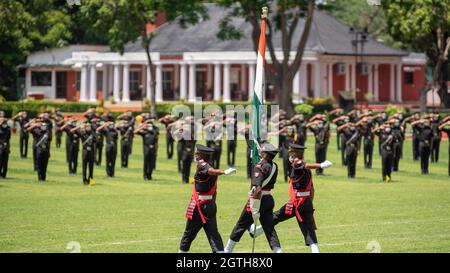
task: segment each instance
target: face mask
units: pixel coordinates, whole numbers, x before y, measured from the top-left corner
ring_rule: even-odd
[[[323,127],[323,124],[319,124],[318,127],[320,129],[324,128]]]
[[[349,119],[344,119],[344,122],[347,123],[349,122]]]
[[[108,127],[111,131],[114,127],[114,125],[109,125]]]
[[[2,124],[2,128],[7,128],[7,124]]]
[[[385,131],[386,133],[390,133],[391,131],[391,129],[390,128],[386,128]]]
[[[41,126],[41,130],[44,131],[48,130],[47,129],[47,126]]]
[[[92,128],[89,126],[87,127],[86,128],[86,132],[91,132]]]
[[[47,114],[43,116],[44,119],[48,119],[49,118],[48,114]]]
[[[23,114],[23,118],[26,118],[28,116],[25,114]]]
[[[354,128],[356,127],[352,126],[348,128],[350,128],[350,130],[354,131],[356,129]]]
[[[289,162],[292,163],[293,163],[295,158],[293,157],[295,156],[289,156]]]

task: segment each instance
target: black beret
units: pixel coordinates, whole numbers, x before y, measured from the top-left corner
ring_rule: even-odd
[[[207,154],[212,154],[214,151],[214,149],[210,148],[200,144],[198,144],[196,145],[197,151],[198,153]]]

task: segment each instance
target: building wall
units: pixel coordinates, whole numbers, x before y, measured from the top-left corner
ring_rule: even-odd
[[[418,101],[420,96],[420,89],[424,87],[426,85],[425,72],[425,66],[423,65],[403,65],[402,69],[403,73],[404,76],[406,72],[412,72],[414,76],[413,75],[414,80],[413,84],[406,84],[403,77],[402,78],[402,82],[403,100],[406,101]]]
[[[379,67],[379,102],[389,102],[390,100],[390,65],[388,64],[380,64]]]

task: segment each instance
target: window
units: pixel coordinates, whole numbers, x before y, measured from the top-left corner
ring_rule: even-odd
[[[76,72],[76,79],[75,84],[76,90],[80,90],[81,73],[82,72]]]
[[[103,71],[97,71],[96,79],[97,81],[97,90],[101,90],[104,91],[103,88]]]
[[[34,86],[51,86],[52,84],[52,73],[50,72],[33,72],[35,71],[31,72],[31,85]]]
[[[405,72],[404,75],[404,84],[406,84],[410,85],[414,84],[414,72]]]
[[[345,75],[345,64],[343,63],[337,63],[336,66],[336,74],[339,75]]]
[[[369,73],[369,65],[366,63],[358,63],[358,69],[360,74],[364,75],[368,75]]]
[[[163,71],[162,76],[162,82],[163,92],[170,92],[172,88],[172,72],[170,71]]]

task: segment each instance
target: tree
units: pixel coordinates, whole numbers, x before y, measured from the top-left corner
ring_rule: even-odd
[[[172,21],[176,20],[182,26],[195,23],[202,19],[206,19],[207,15],[205,9],[200,1],[190,0],[176,1],[178,0],[136,0],[132,1],[124,0],[87,0],[82,3],[81,10],[84,14],[86,18],[90,18],[92,25],[96,31],[107,33],[107,39],[111,49],[115,50],[123,54],[125,46],[130,41],[134,42],[141,37],[141,43],[146,53],[148,66],[152,75],[152,81],[150,85],[151,95],[150,110],[152,115],[156,116],[155,88],[156,84],[155,78],[155,68],[152,61],[150,48],[153,38],[157,35],[157,31],[147,32],[147,23],[154,24],[157,17],[163,12],[167,21]]]
[[[433,90],[438,91],[442,103],[446,108],[450,108],[450,96],[448,92],[447,82],[449,79],[449,65],[448,56],[450,45],[450,6],[448,1],[434,0],[386,0],[382,2],[388,19],[389,31],[394,38],[402,41],[408,49],[425,52],[428,58],[428,63],[433,69]]]
[[[266,42],[269,52],[273,68],[271,72],[266,74],[269,82],[272,83],[275,89],[278,93],[278,102],[281,108],[291,115],[295,112],[292,100],[293,80],[296,72],[301,65],[303,55],[313,21],[313,16],[316,5],[315,0],[302,0],[298,1],[288,0],[266,1],[268,0],[247,0],[243,1],[227,0],[218,0],[219,4],[232,9],[229,15],[224,18],[220,24],[220,30],[217,36],[221,39],[239,39],[243,37],[243,33],[234,27],[231,21],[231,17],[239,17],[243,18],[252,25],[252,37],[255,52],[257,52],[260,29],[261,8],[268,5],[271,15],[267,22],[268,30],[266,36]],[[281,40],[283,60],[281,60],[277,57],[273,37],[276,31],[281,32]],[[304,20],[304,27],[300,39],[297,44],[293,44],[293,35],[297,31],[300,20]],[[294,60],[290,62],[291,51],[294,51]]]

